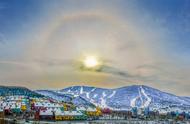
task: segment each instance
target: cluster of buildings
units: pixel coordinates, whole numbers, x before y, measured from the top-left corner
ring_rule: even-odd
[[[8,96],[6,97],[0,97],[0,107],[1,113],[3,110],[5,114],[15,113],[19,113],[18,114],[22,112],[27,110],[27,106],[29,103],[29,99],[26,98],[28,97],[22,96]]]
[[[9,116],[16,117],[22,117],[23,119],[36,120],[54,120],[58,121],[67,120],[85,120],[89,118],[95,119],[101,115],[101,113],[100,109],[95,107],[96,106],[76,106],[71,103],[60,102],[55,100],[43,97],[40,98],[36,97],[16,96],[8,96],[4,97],[0,97],[0,118],[11,117]]]
[[[130,110],[112,110],[108,108],[101,108],[93,106],[87,106],[83,105],[77,106],[71,103],[60,102],[56,100],[47,98],[45,97],[34,97],[20,96],[14,95],[16,96],[12,96],[0,97],[0,118],[7,118],[12,117],[25,119],[32,120],[51,120],[55,121],[74,120],[81,120],[102,119],[140,119],[144,120],[146,119],[150,120],[159,119],[170,119],[185,120],[189,120],[190,118],[190,112],[182,112],[176,111],[168,112],[163,110],[155,111],[151,110],[148,108],[137,108],[135,107]]]

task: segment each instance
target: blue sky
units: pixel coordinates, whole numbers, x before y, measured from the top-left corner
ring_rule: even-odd
[[[172,43],[169,44],[174,44],[175,50],[174,48],[174,53],[176,50],[177,54],[179,52],[180,54],[184,52],[190,52],[187,50],[190,50],[189,48],[190,44],[189,42],[190,36],[188,35],[190,32],[189,28],[190,24],[189,25],[190,15],[189,13],[190,9],[190,1],[188,0],[170,0],[164,1],[166,0],[160,0],[156,2],[149,0],[144,0],[146,1],[141,1],[142,6],[145,6],[146,9],[145,10],[150,12],[155,18],[162,19],[166,22],[163,23],[164,26],[170,30],[173,37],[173,41],[167,41]]]
[[[0,85],[19,85],[28,87],[34,89],[38,89],[39,85],[43,88],[61,88],[73,85],[86,85],[110,88],[136,84],[141,84],[150,86],[179,95],[190,95],[189,86],[190,88],[190,79],[189,77],[190,69],[189,65],[190,61],[190,22],[190,0],[161,0],[157,1],[149,0],[120,0],[116,1],[100,0],[93,1],[83,0],[76,1],[68,0],[53,0],[55,1],[47,0],[0,0]],[[103,63],[103,69],[100,71],[81,71],[78,67],[81,63],[81,59],[87,55],[96,55]]]

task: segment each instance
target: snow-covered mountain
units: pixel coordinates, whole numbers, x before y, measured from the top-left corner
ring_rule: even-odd
[[[57,92],[59,91],[44,90],[38,90],[34,92],[38,92],[36,93],[43,95],[47,97],[49,97],[56,100],[65,102],[70,103],[72,103],[77,106],[83,105],[81,106],[93,106],[95,105],[91,103],[87,100],[83,98],[78,95],[74,95],[65,93]]]
[[[93,87],[81,86],[75,86],[56,91],[50,91],[56,94],[52,97],[56,98],[57,97],[62,97],[63,94],[63,99],[65,94],[69,94],[75,96],[79,96],[92,103],[103,108],[120,109],[126,110],[127,109],[131,109],[131,107],[137,107],[142,108],[149,107],[155,109],[166,108],[170,109],[171,108],[184,108],[182,109],[190,108],[190,98],[188,97],[181,97],[158,90],[150,87],[138,85],[132,85],[134,86],[130,86],[113,89],[106,89]],[[47,95],[43,93],[37,92],[43,95]]]

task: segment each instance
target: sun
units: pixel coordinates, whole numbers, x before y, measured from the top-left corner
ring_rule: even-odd
[[[84,62],[84,66],[88,68],[93,68],[99,65],[98,59],[94,56],[87,56],[86,58],[85,56]]]

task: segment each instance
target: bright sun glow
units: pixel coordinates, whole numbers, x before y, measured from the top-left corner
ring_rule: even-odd
[[[84,60],[84,65],[88,68],[92,68],[97,66],[98,65],[98,61],[96,57],[94,56],[87,56]]]

